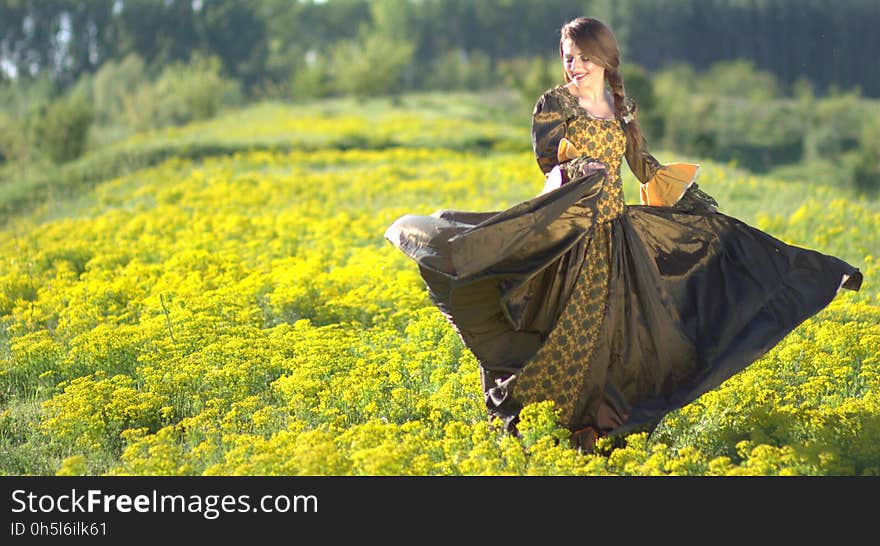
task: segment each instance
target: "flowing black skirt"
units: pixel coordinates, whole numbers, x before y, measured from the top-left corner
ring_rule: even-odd
[[[687,212],[668,207],[626,206],[623,213],[609,221],[596,222],[605,182],[601,173],[570,182],[558,189],[500,212],[439,211],[429,216],[404,215],[389,227],[384,236],[418,264],[432,301],[443,312],[480,363],[488,413],[513,425],[524,404],[545,399],[557,401],[563,424],[573,431],[587,426],[619,434],[656,424],[665,414],[692,401],[755,361],[797,326],[829,304],[841,287],[858,291],[863,278],[859,270],[838,258],[787,244],[732,217],[716,212]]]

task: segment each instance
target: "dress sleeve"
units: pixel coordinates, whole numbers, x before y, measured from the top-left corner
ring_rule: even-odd
[[[539,98],[534,108],[531,127],[532,145],[538,164],[543,173],[547,174],[558,164],[557,153],[560,142],[565,135],[566,129],[565,118],[557,98],[549,90]]]
[[[643,136],[636,141],[628,134],[625,156],[632,172],[640,182],[640,201],[642,205],[674,206],[682,210],[710,210],[717,211],[718,204],[715,199],[701,190],[695,182],[700,165],[684,163],[675,163],[663,165],[649,152]],[[626,98],[627,111],[623,118],[625,123],[634,118],[637,106],[631,98]]]

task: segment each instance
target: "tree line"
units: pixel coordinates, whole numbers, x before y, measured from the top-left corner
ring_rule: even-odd
[[[822,94],[830,88],[858,88],[866,96],[880,96],[880,75],[874,58],[880,47],[880,2],[869,0],[549,0],[351,0],[301,1],[279,0],[1,0],[0,5],[0,79],[48,77],[61,88],[73,85],[83,73],[95,73],[106,61],[120,61],[133,54],[144,60],[146,69],[157,72],[166,64],[190,59],[194,53],[218,57],[226,74],[242,82],[247,92],[299,91],[321,83],[312,71],[317,63],[349,63],[361,70],[365,58],[379,74],[363,93],[436,88],[438,67],[458,85],[469,85],[479,78],[466,72],[491,73],[498,64],[513,58],[554,55],[560,24],[578,15],[595,15],[612,25],[621,43],[625,59],[652,71],[681,62],[703,70],[718,61],[747,58],[788,86],[806,78]]]
[[[304,100],[329,96],[384,96],[413,91],[500,89],[516,92],[524,102],[508,121],[525,125],[536,96],[562,79],[556,51],[560,24],[585,12],[612,24],[624,52],[623,74],[628,94],[638,100],[641,124],[653,146],[733,162],[762,173],[784,165],[822,168],[861,190],[880,190],[880,101],[871,98],[880,74],[870,56],[880,49],[880,33],[858,31],[879,21],[877,0],[840,0],[832,11],[827,0],[594,0],[573,5],[570,1],[482,0],[328,0],[324,2],[279,0],[0,0],[0,79],[0,127],[0,181],[27,178],[26,169],[43,176],[47,163],[62,165],[137,132],[211,118],[219,112],[261,99]]]

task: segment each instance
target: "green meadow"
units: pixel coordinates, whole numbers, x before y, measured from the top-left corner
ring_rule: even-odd
[[[699,185],[718,199],[722,210],[787,242],[839,256],[861,269],[866,278],[860,293],[845,292],[742,373],[664,419],[653,435],[633,434],[621,448],[602,440],[594,454],[572,450],[549,402],[525,408],[519,437],[511,437],[486,421],[476,361],[430,302],[415,265],[382,238],[385,228],[403,213],[429,214],[437,209],[500,210],[539,194],[543,181],[529,145],[529,112],[518,102],[487,94],[410,94],[391,99],[325,99],[294,105],[269,101],[189,125],[140,133],[42,173],[4,177],[0,193],[0,385],[0,475],[879,475],[880,467],[880,269],[880,203],[836,182],[827,170],[812,178],[808,169],[786,178],[752,174],[731,164],[654,149],[661,162],[699,162]],[[637,182],[624,166],[627,201],[637,203]]]

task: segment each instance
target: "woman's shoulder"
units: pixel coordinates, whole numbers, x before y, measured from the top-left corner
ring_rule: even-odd
[[[533,115],[536,115],[542,112],[549,111],[557,111],[561,109],[565,102],[567,92],[562,85],[557,85],[543,92],[538,98],[533,111]]]
[[[577,117],[584,114],[578,107],[578,102],[576,97],[566,89],[565,85],[559,84],[543,92],[539,97],[535,104],[533,112],[533,117],[543,113],[562,113],[566,119]],[[628,96],[624,98],[624,108],[622,112],[618,112],[616,117],[627,123],[635,118],[638,107],[637,102],[632,97]]]

